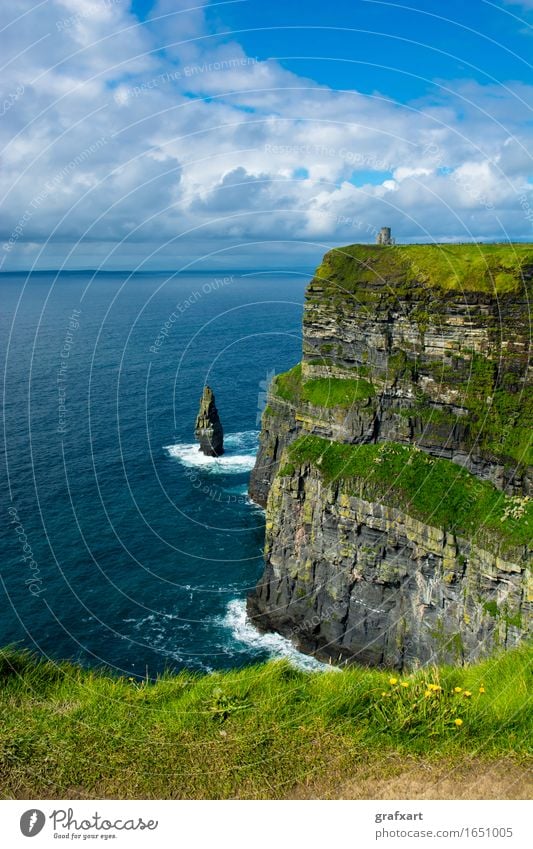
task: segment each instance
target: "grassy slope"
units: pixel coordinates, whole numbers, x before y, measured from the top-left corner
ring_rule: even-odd
[[[375,392],[371,383],[364,379],[313,378],[304,382],[302,388],[302,399],[316,406],[331,408],[336,407],[349,408],[355,403],[373,396]]]
[[[329,408],[337,407],[347,409],[357,402],[372,397],[375,393],[374,387],[368,380],[361,378],[351,378],[341,379],[332,377],[324,378],[312,378],[302,382],[301,363],[297,365],[287,372],[277,375],[272,391],[281,398],[292,403],[307,402],[315,406]]]
[[[348,482],[347,489],[356,495],[401,509],[431,525],[449,530],[485,545],[502,545],[504,549],[528,544],[533,537],[533,501],[507,497],[490,483],[479,479],[456,464],[432,457],[417,449],[393,443],[350,445],[335,443],[316,436],[302,436],[288,448],[288,463],[280,470],[280,474],[292,474],[295,466],[308,462],[316,467],[325,481],[344,480]]]
[[[212,798],[222,797],[273,798],[307,795],[309,787],[322,796],[354,794],[346,788],[355,775],[385,779],[404,765],[422,764],[429,773],[445,764],[449,776],[467,757],[472,768],[484,771],[501,758],[509,758],[515,782],[521,779],[530,751],[531,713],[528,709],[527,692],[530,653],[525,646],[471,667],[422,670],[406,678],[360,667],[323,674],[302,673],[281,662],[204,676],[182,673],[150,683],[118,678],[68,665],[37,662],[25,654],[5,651],[0,667],[1,750],[0,765],[3,796],[25,797]],[[427,792],[427,778],[419,792]],[[443,689],[431,691],[428,683]]]
[[[388,247],[356,244],[332,250],[326,254],[316,273],[316,278],[322,282],[332,281],[348,292],[365,284],[386,281],[392,288],[402,289],[416,281],[426,288],[460,292],[469,291],[503,294],[524,292],[522,268],[533,265],[533,244],[467,244],[403,245]]]

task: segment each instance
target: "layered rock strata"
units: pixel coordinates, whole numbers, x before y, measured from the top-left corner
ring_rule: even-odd
[[[289,635],[304,649],[331,658],[399,666],[438,659],[461,662],[522,639],[529,626],[527,529],[531,527],[531,423],[533,410],[529,358],[529,303],[533,265],[533,246],[356,246],[328,253],[305,294],[303,362],[273,381],[263,419],[259,453],[250,484],[251,497],[268,508],[264,575],[249,601],[249,611],[257,625]],[[410,466],[411,500],[405,500],[405,473],[387,454],[374,457],[390,488],[362,486],[370,472],[357,466],[364,453],[391,445],[415,455],[428,459],[426,505],[439,496],[431,509],[419,501]],[[331,480],[323,471],[339,449],[348,452]],[[314,449],[322,439],[321,464],[305,455],[305,441]],[[468,498],[490,505],[491,516],[479,516]]]

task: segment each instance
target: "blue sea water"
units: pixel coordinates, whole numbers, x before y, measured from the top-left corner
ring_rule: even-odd
[[[292,366],[300,358],[302,305],[306,274],[200,274],[52,273],[0,275],[2,340],[5,360],[3,421],[6,483],[2,489],[0,646],[16,642],[55,659],[70,658],[91,666],[108,665],[121,674],[154,676],[165,669],[211,670],[239,666],[283,654],[298,657],[288,642],[277,635],[260,635],[245,620],[244,598],[261,574],[264,513],[247,498],[247,481],[257,447],[259,421],[269,377]],[[194,443],[193,429],[200,396],[205,382],[213,386],[226,437],[226,453],[220,460],[203,458]]]

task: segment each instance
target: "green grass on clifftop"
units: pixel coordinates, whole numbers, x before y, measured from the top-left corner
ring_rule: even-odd
[[[373,396],[375,392],[371,383],[364,379],[313,378],[306,381],[302,387],[302,400],[306,401],[315,406],[320,406],[328,408],[338,407],[349,408],[352,404]]]
[[[0,656],[0,767],[3,798],[283,798],[307,794],[306,787],[317,786],[320,796],[338,796],[344,783],[356,774],[388,776],[392,768],[416,758],[427,784],[430,766],[441,764],[451,775],[458,760],[469,756],[480,773],[505,756],[513,758],[513,770],[526,765],[531,749],[531,715],[527,700],[530,654],[525,646],[468,668],[428,668],[406,676],[362,668],[316,674],[299,672],[282,661],[207,676],[184,672],[165,676],[155,683],[112,676],[63,663],[37,662],[27,654],[5,650]]]
[[[370,382],[362,378],[357,379],[353,378],[340,379],[335,377],[327,378],[312,378],[302,382],[301,363],[297,365],[287,372],[277,375],[272,391],[284,400],[294,403],[306,402],[319,407],[332,408],[337,407],[348,408],[359,401],[368,399],[375,394],[374,388]]]
[[[491,548],[497,547],[506,550],[512,547],[527,545],[533,537],[533,500],[523,497],[508,497],[487,481],[483,481],[451,461],[435,458],[416,448],[392,443],[352,445],[335,443],[316,436],[302,436],[289,447],[287,464],[280,470],[280,474],[288,474],[298,465],[310,462],[327,482],[343,480],[347,491],[369,500],[378,500],[385,504],[403,510],[430,525],[450,531]]]
[[[315,276],[320,283],[333,283],[347,291],[357,290],[363,284],[384,282],[392,289],[407,290],[415,282],[426,288],[461,292],[465,291],[482,292],[501,295],[524,292],[523,272],[533,267],[533,244],[450,244],[381,246],[357,244],[335,249],[327,253]]]

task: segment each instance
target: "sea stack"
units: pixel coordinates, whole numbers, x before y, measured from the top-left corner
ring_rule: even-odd
[[[221,456],[224,452],[223,443],[223,430],[215,403],[215,397],[211,388],[205,385],[201,399],[199,411],[196,419],[195,430],[195,436],[200,445],[200,451],[208,456],[215,457]]]

